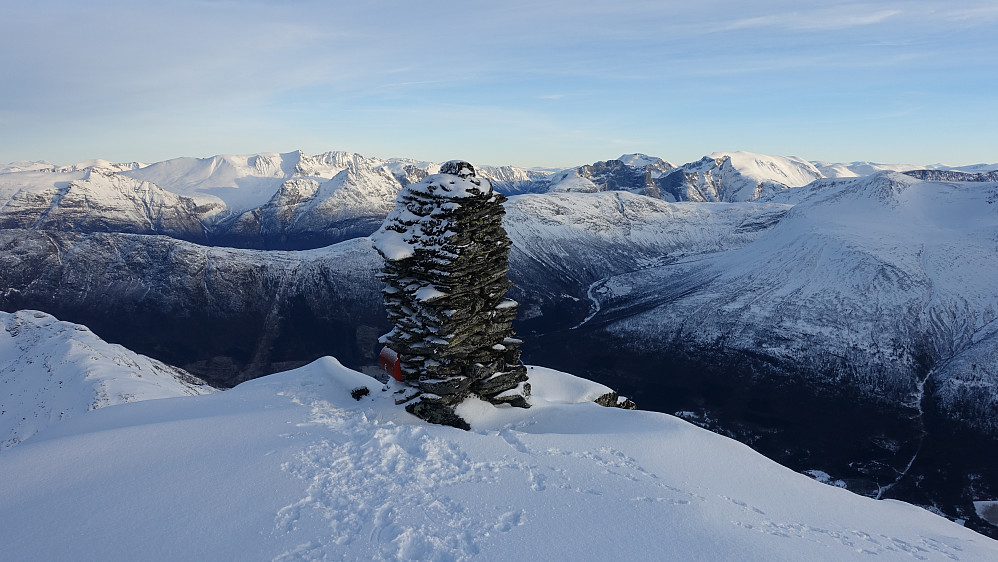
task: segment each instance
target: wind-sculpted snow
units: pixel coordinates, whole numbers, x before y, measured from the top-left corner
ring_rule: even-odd
[[[55,426],[0,456],[0,538],[10,559],[470,560],[581,559],[842,560],[871,556],[886,560],[990,560],[998,555],[998,543],[916,507],[898,502],[876,502],[791,472],[742,445],[663,414],[602,408],[587,400],[603,387],[548,369],[530,368],[534,390],[529,411],[470,401],[461,406],[472,431],[425,424],[394,404],[392,390],[328,357],[302,368],[260,379],[212,396],[146,402],[112,407]],[[352,391],[363,386],[371,392],[355,401]]]
[[[14,314],[0,312],[0,451],[8,449],[50,426],[76,417],[88,411],[123,403],[154,399],[207,394],[216,391],[200,380],[179,369],[137,354],[120,346],[106,343],[84,326],[60,321],[49,315],[36,311],[21,311]]]
[[[601,312],[594,319],[608,324],[607,329],[639,344],[661,347],[665,342],[680,341],[712,349],[750,351],[789,366],[856,386],[882,398],[917,402],[925,369],[936,367],[948,380],[939,390],[943,407],[955,413],[972,401],[974,412],[993,412],[996,408],[992,335],[998,314],[998,293],[993,280],[998,279],[998,214],[994,213],[998,184],[928,183],[888,171],[865,179],[825,180],[776,200],[800,199],[785,218],[750,244],[716,256],[685,261],[610,278],[597,298]],[[965,354],[983,362],[974,369],[960,371],[946,362]],[[994,416],[962,418],[965,423],[995,430]]]

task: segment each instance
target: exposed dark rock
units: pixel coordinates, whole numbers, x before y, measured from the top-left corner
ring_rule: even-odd
[[[948,170],[926,170],[914,170],[903,172],[904,174],[924,181],[969,182],[998,182],[998,170],[988,172],[976,173],[971,173]]]
[[[578,172],[580,176],[590,180],[602,191],[613,190],[622,190],[650,196],[659,199],[659,192],[650,170],[627,165],[619,160],[608,160],[589,165],[579,166]]]
[[[465,430],[470,430],[470,426],[465,420],[455,413],[450,403],[424,395],[416,401],[412,402],[406,406],[405,410],[414,415],[431,423],[450,426]]]
[[[600,406],[609,407],[614,407],[624,409],[633,410],[637,409],[635,403],[631,400],[625,397],[621,397],[615,392],[611,391],[598,397],[594,402]]]
[[[472,393],[492,402],[527,406],[526,369],[520,363],[519,340],[515,338],[512,324],[518,303],[503,297],[511,285],[506,275],[510,242],[502,225],[504,195],[494,192],[488,179],[476,177],[472,164],[453,160],[441,166],[441,173],[406,187],[400,194],[395,208],[375,237],[375,246],[385,259],[383,271],[385,308],[394,328],[381,340],[400,355],[403,378],[425,393],[420,399],[427,407],[407,406],[410,412],[450,421],[443,412]]]

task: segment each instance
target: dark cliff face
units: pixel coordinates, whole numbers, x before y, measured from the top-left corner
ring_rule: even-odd
[[[974,173],[946,170],[927,170],[913,170],[905,172],[903,174],[925,181],[967,182],[998,182],[998,170],[994,171],[978,173]]]
[[[0,267],[4,272],[0,308],[9,311],[25,308],[45,310],[61,319],[86,324],[103,338],[183,368],[220,386],[231,386],[245,380],[300,365],[326,354],[336,355],[346,364],[359,366],[372,361],[377,350],[376,338],[386,328],[375,273],[380,264],[370,247],[362,242],[305,253],[262,252],[208,248],[165,237],[118,234],[80,234],[17,230],[0,230]]]
[[[628,191],[657,198],[659,197],[655,183],[652,179],[650,171],[645,169],[627,165],[618,160],[611,160],[598,162],[592,165],[585,165],[578,168],[579,175],[591,181],[603,191]]]

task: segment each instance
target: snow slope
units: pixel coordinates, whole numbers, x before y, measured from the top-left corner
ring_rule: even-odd
[[[834,163],[819,161],[811,162],[821,173],[825,178],[838,178],[857,177],[871,175],[878,172],[887,171],[903,172],[927,168],[924,166],[904,164],[882,164],[871,162],[865,162],[859,161],[848,163]]]
[[[266,204],[221,221],[217,226],[216,243],[243,247],[248,244],[255,247],[297,249],[321,247],[333,243],[370,234],[376,230],[392,207],[397,193],[401,187],[397,179],[382,167],[374,168],[364,161],[357,164],[348,163],[344,169],[325,182],[315,178],[295,177],[285,181]]]
[[[111,169],[89,168],[81,179],[70,181],[63,187],[40,190],[20,189],[0,209],[0,227],[87,232],[103,231],[169,235],[180,239],[204,241],[205,229],[201,221],[203,213],[191,198],[175,195],[150,182],[140,181],[120,174]]]
[[[8,559],[190,560],[516,560],[626,559],[631,560],[851,560],[876,555],[878,560],[995,560],[998,543],[914,506],[892,501],[873,501],[794,473],[734,442],[663,414],[600,407],[588,401],[606,388],[548,369],[530,368],[533,407],[526,410],[463,403],[461,414],[472,422],[472,432],[425,424],[394,404],[393,394],[371,378],[346,369],[330,357],[302,368],[258,379],[216,395],[125,404],[66,421],[0,456],[0,540]],[[372,392],[356,401],[350,392],[362,386]]]
[[[949,166],[941,164],[920,165],[902,164],[887,164],[859,161],[848,163],[832,163],[819,161],[810,162],[827,178],[835,178],[856,177],[870,175],[884,171],[891,171],[904,172],[923,169],[946,171],[956,171],[970,173],[983,173],[998,170],[998,164],[978,164],[963,166]]]
[[[696,259],[607,279],[598,305],[610,331],[654,350],[671,341],[746,351],[810,371],[813,377],[850,375],[848,383],[876,395],[915,404],[922,398],[918,367],[926,362],[948,381],[939,391],[943,407],[970,425],[993,431],[998,407],[998,340],[994,338],[998,315],[998,255],[994,249],[998,234],[998,183],[951,183],[923,182],[893,171],[867,177],[819,181],[805,188],[784,191],[772,197],[771,202],[796,203],[780,222],[743,247],[703,259]],[[958,369],[946,362],[962,357],[979,369]],[[958,415],[972,399],[974,416]]]
[[[374,277],[382,262],[366,237],[315,250],[288,252],[206,247],[166,237],[119,234],[83,234],[22,230],[0,230],[0,283],[0,306],[5,310],[42,309],[61,317],[86,324],[98,334],[228,387],[253,377],[295,367],[331,351],[356,364],[365,353],[376,360],[376,337],[385,331],[379,283]]]
[[[510,259],[511,277],[518,286],[530,289],[515,298],[530,300],[544,296],[551,297],[563,294],[584,296],[586,287],[600,279],[673,261],[686,257],[729,249],[747,244],[784,215],[790,207],[782,204],[728,204],[698,205],[686,203],[671,203],[623,191],[593,193],[552,193],[515,196],[507,202],[504,225],[513,243]]]
[[[60,321],[45,313],[34,311],[20,311],[13,314],[0,312],[0,435],[0,451],[10,448],[49,426],[79,416],[88,411],[126,402],[212,393],[216,391],[184,371],[137,354],[120,346],[106,343],[84,326]]]
[[[669,200],[690,201],[722,201],[727,202],[750,201],[789,188],[803,186],[823,177],[820,171],[808,162],[796,157],[773,156],[739,151],[735,152],[715,152],[696,162],[688,163],[657,181],[662,197]]]

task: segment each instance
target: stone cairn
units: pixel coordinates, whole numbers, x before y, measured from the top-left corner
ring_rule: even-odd
[[[510,241],[502,225],[504,195],[493,191],[488,179],[477,177],[471,164],[461,161],[443,163],[439,173],[407,186],[397,195],[396,206],[374,237],[375,247],[386,260],[380,276],[388,318],[395,327],[379,340],[399,354],[403,380],[416,389],[405,409],[430,422],[468,429],[468,424],[455,413],[453,407],[472,394],[492,403],[528,407],[529,386],[525,368],[520,362],[519,343],[512,326],[518,303],[504,297],[511,284],[507,277]]]

